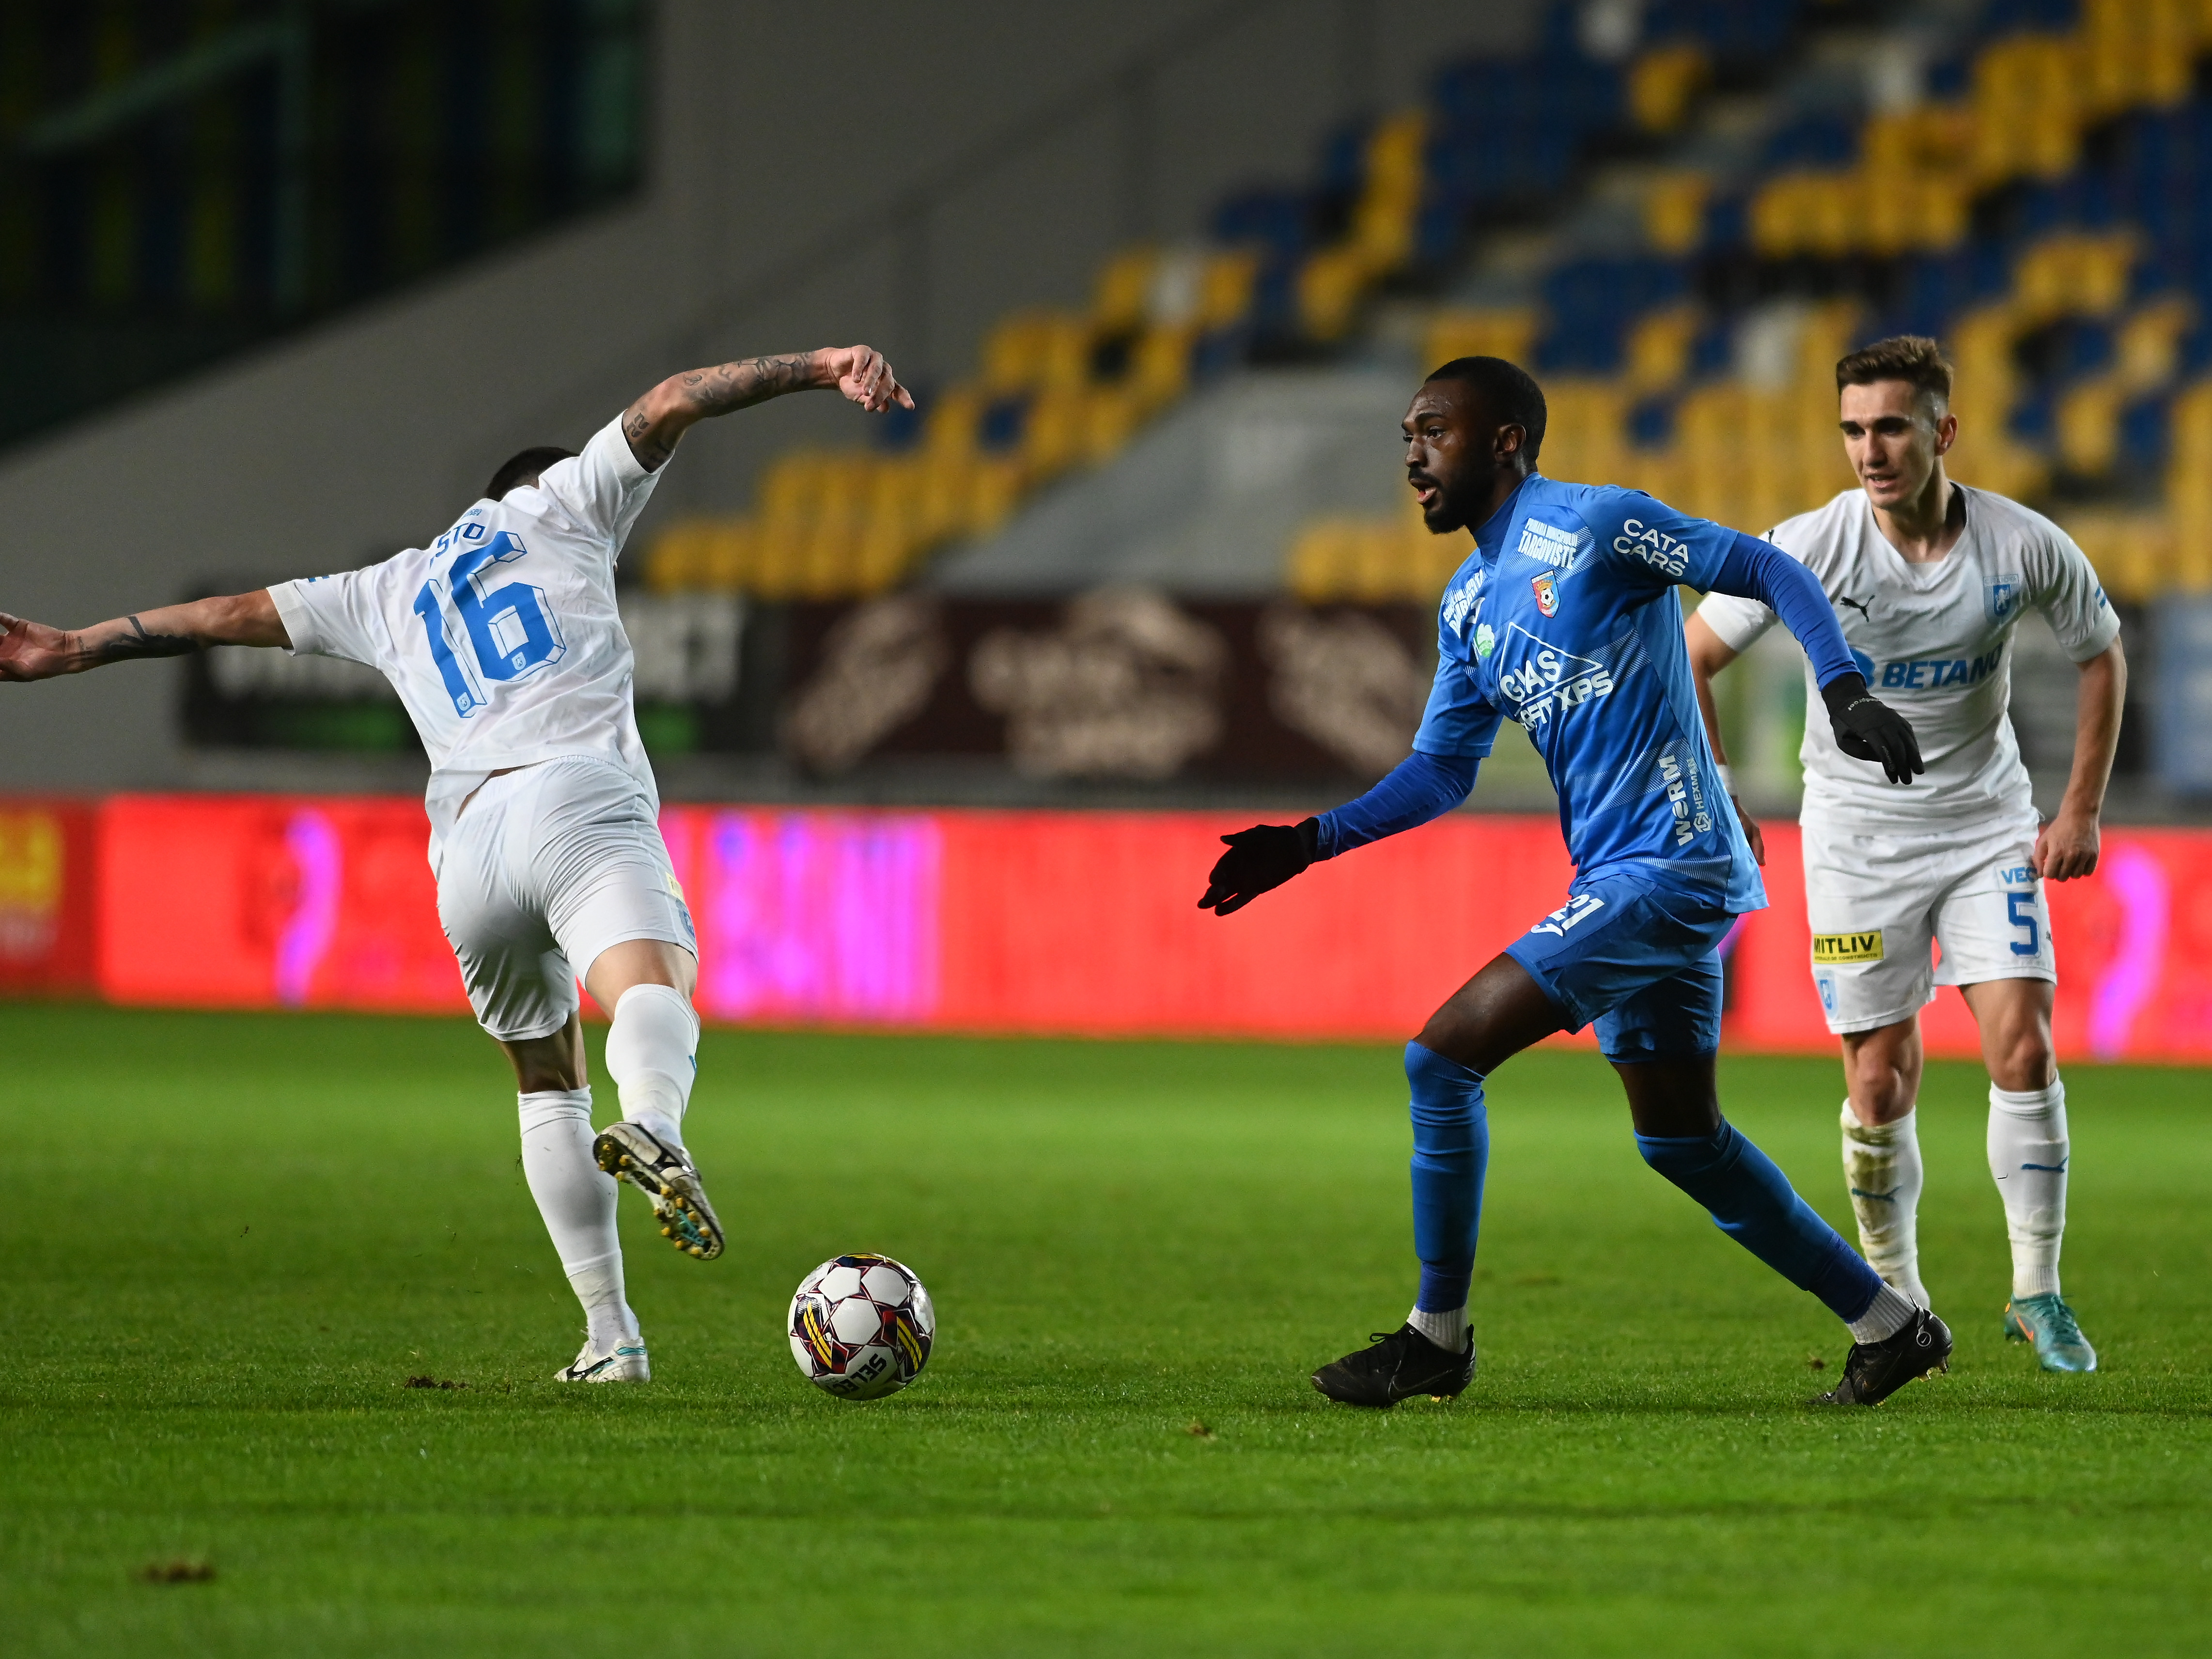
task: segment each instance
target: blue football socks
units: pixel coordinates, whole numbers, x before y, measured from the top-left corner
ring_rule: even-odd
[[[1415,1245],[1422,1267],[1416,1310],[1449,1312],[1467,1306],[1476,1249],[1489,1142],[1481,1074],[1413,1042],[1405,1050],[1405,1068],[1410,1084],[1413,1146],[1411,1170]]]
[[[1707,1208],[1721,1230],[1798,1287],[1814,1294],[1845,1322],[1859,1321],[1873,1307],[1885,1284],[1875,1273],[1795,1191],[1777,1165],[1731,1125],[1723,1121],[1716,1134],[1698,1137],[1635,1137],[1645,1163]]]

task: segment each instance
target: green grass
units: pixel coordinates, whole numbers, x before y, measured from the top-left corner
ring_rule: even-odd
[[[9,1654],[893,1653],[1909,1653],[2199,1650],[2212,1619],[2212,1231],[2205,1074],[2084,1067],[2071,1077],[2076,1167],[2067,1281],[2106,1370],[2085,1380],[2041,1376],[1996,1332],[2007,1280],[2001,1212],[1984,1172],[1978,1075],[1936,1066],[1924,1093],[1926,1277],[1960,1335],[1954,1371],[1869,1413],[1808,1411],[1845,1346],[1833,1320],[1733,1247],[1637,1159],[1610,1073],[1578,1053],[1524,1056],[1494,1081],[1494,1155],[1476,1300],[1483,1370],[1459,1403],[1355,1414],[1312,1394],[1306,1371],[1401,1316],[1410,1294],[1401,1079],[1389,1049],[710,1034],[690,1134],[732,1235],[728,1256],[705,1267],[670,1252],[625,1197],[632,1283],[657,1379],[636,1390],[556,1386],[580,1322],[521,1180],[504,1065],[466,1024],[375,1019],[193,1016],[0,1006],[0,1120],[13,1170],[0,1220],[11,1297],[0,1398],[0,1644]],[[931,1368],[906,1395],[861,1407],[821,1397],[797,1376],[780,1329],[791,1287],[824,1255],[857,1247],[896,1253],[929,1282],[942,1320]],[[1832,1061],[1741,1060],[1725,1066],[1729,1110],[1842,1224]],[[212,1582],[155,1586],[139,1570],[179,1557],[212,1562]],[[466,1382],[465,1391],[407,1390],[414,1374]]]

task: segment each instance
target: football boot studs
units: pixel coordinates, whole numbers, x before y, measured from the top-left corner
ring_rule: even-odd
[[[652,1201],[661,1231],[680,1252],[702,1261],[717,1257],[724,1249],[724,1236],[696,1170],[687,1158],[637,1123],[623,1121],[611,1125],[594,1139],[593,1155],[602,1171],[636,1186]]]

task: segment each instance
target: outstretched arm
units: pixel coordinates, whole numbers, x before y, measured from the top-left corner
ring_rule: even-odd
[[[1261,824],[1221,838],[1230,849],[1217,860],[1199,906],[1225,916],[1304,871],[1311,863],[1423,824],[1462,804],[1471,792],[1480,762],[1474,756],[1434,756],[1417,750],[1357,800],[1293,826]]]
[[[79,672],[114,662],[181,655],[216,644],[289,647],[290,640],[269,592],[264,589],[146,611],[76,630],[64,630],[0,613],[0,680],[33,681]]]
[[[1723,786],[1728,791],[1757,863],[1765,866],[1763,834],[1755,820],[1745,811],[1733,786],[1711,683],[1712,676],[1735,660],[1740,653],[1723,641],[1707,623],[1693,612],[1686,626],[1686,641],[1700,714],[1715,760],[1721,766]]]
[[[1771,609],[1798,640],[1812,664],[1838,746],[1847,756],[1879,763],[1892,783],[1910,784],[1913,775],[1926,771],[1910,723],[1869,694],[1824,591],[1808,569],[1770,544],[1737,532],[1732,545],[1709,583],[1710,590],[1757,599]]]
[[[2126,662],[2118,639],[2104,651],[2079,664],[2076,738],[2069,781],[2056,816],[2042,826],[2033,854],[2034,868],[2043,878],[2063,881],[2094,873],[2100,853],[2100,818],[2119,735],[2127,678]]]
[[[871,347],[859,345],[778,356],[763,356],[690,371],[670,377],[635,400],[624,413],[622,428],[639,464],[651,472],[666,461],[684,431],[696,422],[799,391],[835,389],[870,412],[883,412],[896,405],[913,409],[912,395],[898,382],[887,361]]]

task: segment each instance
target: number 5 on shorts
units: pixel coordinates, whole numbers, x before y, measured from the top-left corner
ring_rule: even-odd
[[[2014,956],[2033,957],[2039,952],[2039,927],[2034,908],[2035,898],[2033,894],[2013,892],[2005,894],[2010,926],[2026,930],[2026,942],[2012,941],[2010,948]]]

